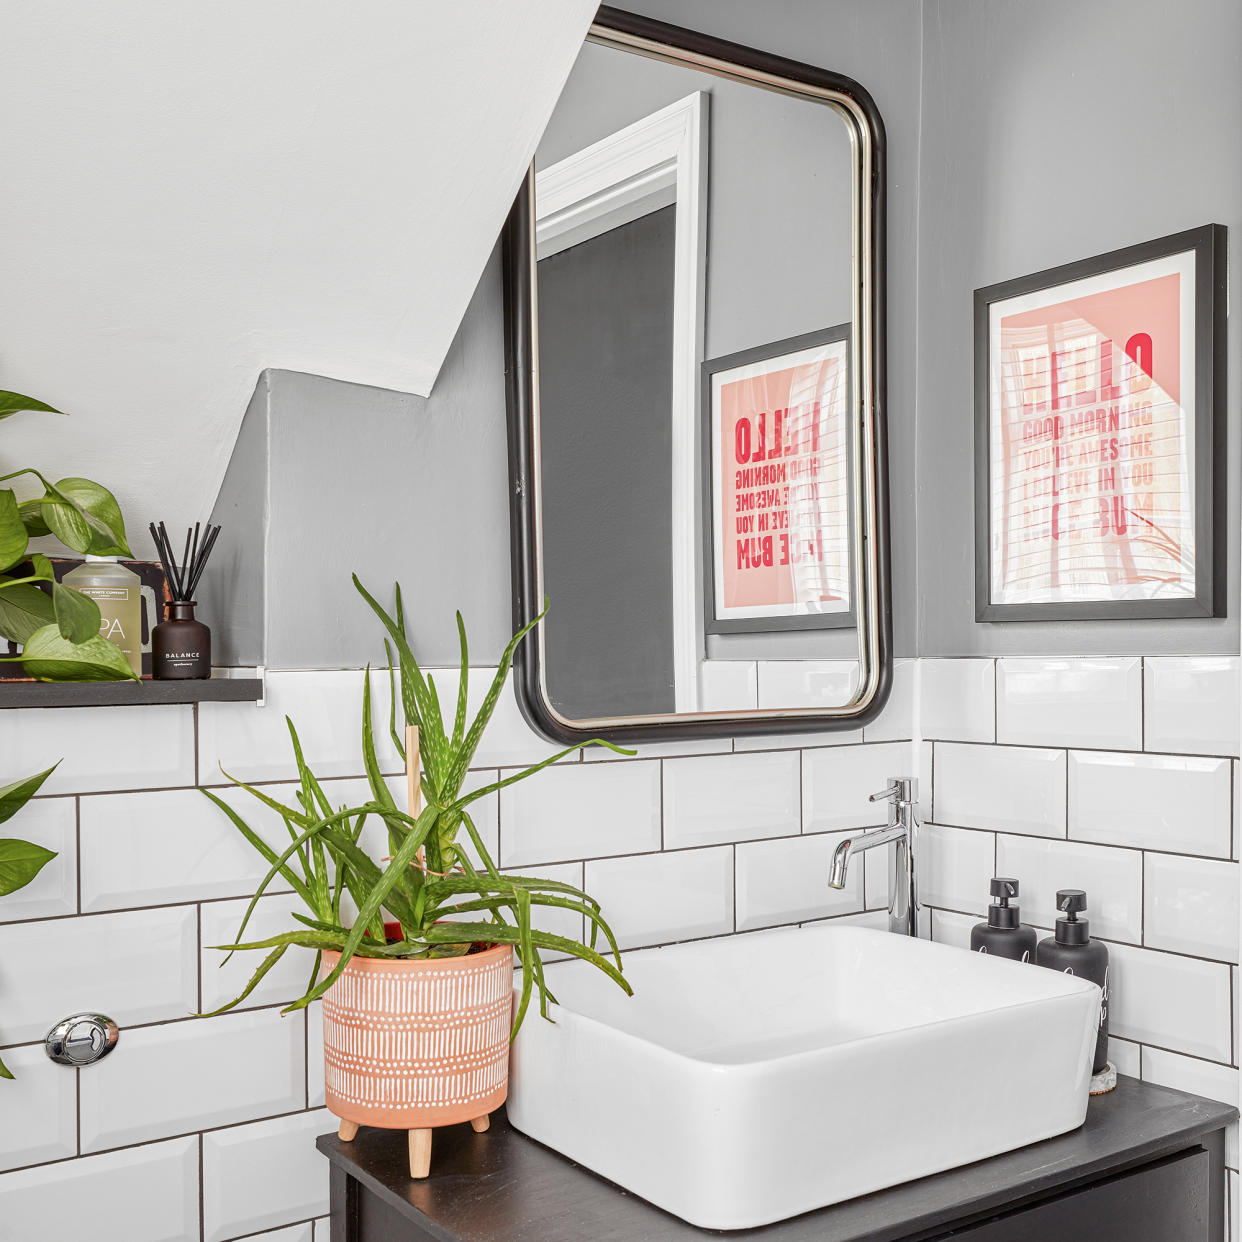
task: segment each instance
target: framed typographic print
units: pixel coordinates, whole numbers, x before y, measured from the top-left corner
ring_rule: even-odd
[[[1211,225],[979,290],[975,294],[976,620],[984,621],[1209,617],[1224,613],[1224,498],[1226,229]]]
[[[702,373],[704,530],[706,541],[704,597],[707,633],[745,632],[854,626],[851,592],[849,324],[845,324],[703,362]]]

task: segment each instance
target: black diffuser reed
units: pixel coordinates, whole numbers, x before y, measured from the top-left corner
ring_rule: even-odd
[[[195,618],[195,593],[220,529],[209,524],[203,530],[198,522],[187,531],[184,551],[179,562],[174,555],[165,525],[162,521],[157,525],[152,523],[149,528],[161,559],[171,598],[166,604],[167,619],[155,627],[152,634],[153,676],[160,679],[205,679],[211,676],[210,629]]]

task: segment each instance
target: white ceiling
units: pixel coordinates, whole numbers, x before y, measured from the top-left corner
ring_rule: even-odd
[[[133,536],[155,517],[180,525],[209,513],[248,400],[263,367],[281,367],[422,394],[429,392],[596,7],[593,0],[533,4],[499,0],[216,0],[203,6],[155,0],[8,0],[0,54],[0,384],[72,412],[71,419],[26,414],[0,424],[0,463],[36,465],[54,478],[83,473],[116,490]],[[347,503],[367,484],[357,465],[328,503]],[[150,546],[145,534],[131,541],[140,554]]]

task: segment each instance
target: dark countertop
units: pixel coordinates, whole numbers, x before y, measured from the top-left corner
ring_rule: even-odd
[[[316,1140],[320,1152],[369,1191],[441,1242],[698,1242],[710,1236],[771,1242],[894,1242],[988,1213],[996,1208],[1160,1157],[1224,1127],[1238,1115],[1231,1106],[1121,1076],[1116,1092],[1091,1100],[1085,1124],[1073,1132],[984,1161],[881,1191],[766,1227],[720,1234],[690,1226],[512,1129],[503,1112],[494,1114],[490,1131],[476,1136],[467,1124],[436,1130],[430,1178],[416,1183],[408,1178],[406,1132],[363,1128],[354,1143],[344,1144],[332,1133]],[[935,1142],[934,1127],[928,1127],[928,1142]]]

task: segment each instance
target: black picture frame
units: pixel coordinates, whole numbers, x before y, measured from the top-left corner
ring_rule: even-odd
[[[1226,494],[1226,391],[1227,228],[1220,224],[1209,224],[975,290],[974,298],[975,608],[976,622],[1024,622],[1058,620],[1140,620],[1223,617],[1226,611],[1226,541],[1224,502]],[[992,599],[990,326],[992,306],[1007,300],[1123,270],[1142,263],[1194,252],[1194,353],[1195,429],[1194,469],[1195,593],[1184,598],[997,603]]]
[[[591,30],[605,40],[613,33],[657,58],[661,50],[730,64],[748,72],[781,78],[814,91],[827,90],[848,98],[857,110],[872,157],[865,222],[870,244],[862,267],[870,292],[866,329],[871,340],[866,377],[871,396],[869,451],[875,470],[870,482],[874,511],[872,606],[875,614],[873,692],[865,705],[840,718],[806,710],[697,713],[658,718],[620,718],[583,725],[563,719],[552,707],[545,693],[541,646],[531,638],[519,645],[514,657],[514,687],[519,708],[526,722],[541,735],[566,745],[581,744],[604,733],[611,741],[622,743],[854,730],[874,720],[889,700],[893,678],[890,534],[887,465],[887,206],[886,139],[882,118],[871,96],[859,83],[841,74],[604,5],[599,8]],[[520,188],[502,234],[506,400],[509,451],[510,529],[514,627],[524,627],[541,612],[536,392],[533,168]]]
[[[720,372],[769,361],[804,350],[844,341],[847,346],[847,368],[851,325],[847,322],[704,361],[700,364],[700,492],[702,501],[700,543],[702,550],[704,627],[707,634],[744,634],[857,628],[857,614],[852,594],[853,576],[853,556],[851,550],[849,580],[852,586],[848,609],[833,613],[747,618],[720,618],[716,612],[715,536],[716,500],[713,489],[713,443],[715,432],[715,414],[712,389],[712,378]],[[846,477],[848,488],[851,472],[847,462]]]

